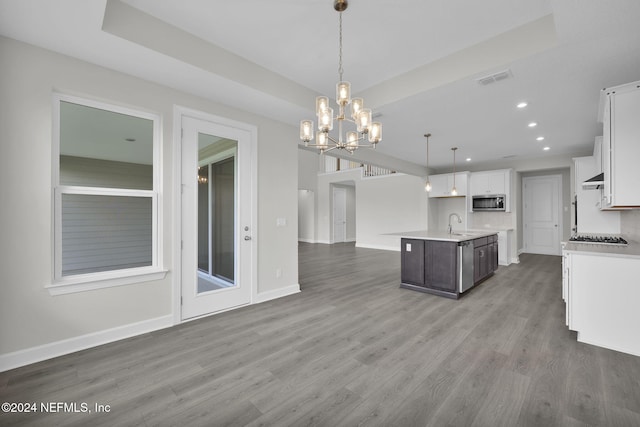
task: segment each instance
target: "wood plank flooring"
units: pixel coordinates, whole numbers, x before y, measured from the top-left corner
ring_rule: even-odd
[[[67,426],[451,426],[640,426],[640,358],[580,343],[564,324],[564,305],[561,298],[561,268],[559,256],[522,255],[521,264],[501,267],[494,276],[457,301],[399,288],[399,253],[355,248],[353,244],[319,245],[299,244],[301,293],[6,372],[0,374],[0,402],[69,402],[110,405],[110,413],[49,413],[14,414],[0,413],[0,425]]]

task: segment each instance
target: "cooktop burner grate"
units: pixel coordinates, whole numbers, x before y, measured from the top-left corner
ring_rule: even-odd
[[[621,237],[611,236],[601,236],[579,235],[573,235],[569,240],[570,242],[581,243],[597,244],[618,245],[627,245],[628,243],[625,239]]]

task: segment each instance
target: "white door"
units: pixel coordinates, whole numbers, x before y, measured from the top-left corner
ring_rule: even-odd
[[[523,198],[524,252],[529,253],[556,255],[561,255],[561,231],[562,227],[560,211],[561,201],[561,175],[551,175],[549,176],[527,177],[523,178]]]
[[[346,188],[333,187],[333,242],[346,242]]]
[[[182,117],[182,124],[181,164],[182,194],[181,228],[182,244],[181,275],[182,319],[193,318],[251,303],[252,287],[252,249],[251,144],[251,135],[249,131],[190,117]]]

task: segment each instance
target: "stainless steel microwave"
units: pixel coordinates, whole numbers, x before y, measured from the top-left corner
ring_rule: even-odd
[[[472,211],[505,211],[506,203],[506,197],[503,193],[498,195],[480,195],[472,197]]]

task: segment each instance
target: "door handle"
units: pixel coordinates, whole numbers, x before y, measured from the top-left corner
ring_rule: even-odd
[[[246,241],[250,241],[252,239],[251,236],[244,236],[244,240]]]

